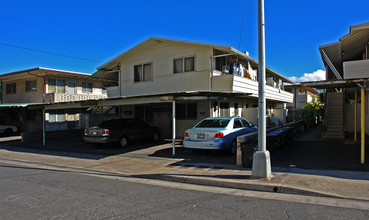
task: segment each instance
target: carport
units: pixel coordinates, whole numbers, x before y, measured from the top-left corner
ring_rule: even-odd
[[[171,111],[172,137],[173,147],[172,154],[175,155],[176,124],[176,103],[184,102],[189,101],[210,101],[210,100],[219,102],[227,99],[231,97],[234,98],[245,98],[252,94],[237,93],[203,92],[178,92],[178,93],[147,95],[143,96],[121,97],[104,99],[92,100],[77,101],[71,102],[39,104],[35,106],[32,106],[32,108],[42,108],[43,113],[42,132],[43,145],[46,145],[46,111],[64,109],[78,109],[91,107],[108,106],[142,105],[146,104],[150,104],[167,103],[171,104]],[[211,107],[209,106],[209,112]]]

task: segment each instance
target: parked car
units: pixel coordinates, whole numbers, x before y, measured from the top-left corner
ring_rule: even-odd
[[[192,128],[185,131],[184,136],[183,145],[185,148],[196,149],[207,149],[224,150],[228,150],[232,153],[235,154],[237,150],[237,137],[239,136],[257,131],[257,127],[252,124],[245,119],[241,117],[215,117],[211,118],[207,118],[201,121]]]
[[[122,119],[116,119],[108,120],[103,122],[99,125],[95,126],[85,129],[83,138],[85,142],[88,142],[97,144],[114,143],[118,143],[122,147],[127,147],[128,143],[139,141],[150,141],[157,142],[160,138],[160,132],[158,128],[147,124],[140,120],[130,118]]]
[[[13,134],[17,132],[18,130],[19,129],[15,126],[7,125],[0,125],[0,133],[3,134],[8,135],[8,136]]]

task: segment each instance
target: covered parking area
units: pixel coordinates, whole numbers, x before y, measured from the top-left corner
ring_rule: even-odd
[[[222,109],[222,103],[233,99],[244,100],[251,94],[238,93],[210,92],[180,92],[182,93],[161,94],[130,97],[122,97],[94,100],[77,101],[73,102],[36,104],[28,107],[28,110],[37,110],[42,111],[42,144],[46,146],[46,132],[48,129],[49,112],[53,111],[62,110],[82,113],[84,109],[115,106],[119,108],[119,117],[138,117],[144,120],[149,117],[146,111],[154,112],[155,119],[152,125],[160,125],[159,128],[165,129],[166,137],[172,138],[172,154],[175,155],[176,138],[183,133],[185,129],[191,127],[200,120],[207,117],[216,116],[230,116],[228,115],[223,115]],[[191,115],[195,113],[196,117],[184,119],[180,117]],[[239,103],[241,111],[245,103]],[[196,106],[190,104],[196,102]]]

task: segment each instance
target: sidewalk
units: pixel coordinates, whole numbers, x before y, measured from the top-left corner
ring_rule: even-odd
[[[363,172],[342,171],[326,170],[310,170],[295,168],[283,168],[273,167],[273,179],[269,181],[265,179],[253,179],[251,170],[227,164],[202,163],[189,161],[178,158],[159,157],[153,156],[156,152],[171,148],[172,144],[162,144],[152,147],[135,150],[121,154],[117,154],[110,156],[99,157],[98,155],[77,153],[48,151],[41,149],[26,149],[18,147],[0,146],[0,160],[5,161],[12,160],[24,162],[29,162],[65,168],[70,168],[92,172],[99,172],[120,175],[130,177],[155,179],[195,184],[271,192],[344,198],[369,201],[369,172]],[[177,149],[181,149],[180,145]]]

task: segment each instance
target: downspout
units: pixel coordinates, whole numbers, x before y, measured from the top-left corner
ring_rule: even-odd
[[[45,103],[46,88],[46,77],[43,77],[44,80],[43,85],[43,103]]]
[[[118,89],[119,97],[123,96],[122,95],[121,82],[121,67],[119,63],[118,68]]]
[[[209,74],[209,90],[211,93],[212,89],[212,75],[213,63],[213,59],[211,55],[210,59],[210,63]]]

